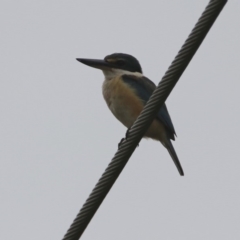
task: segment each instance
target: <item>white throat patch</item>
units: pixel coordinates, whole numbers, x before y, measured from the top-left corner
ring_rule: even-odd
[[[118,76],[125,75],[133,75],[139,77],[143,77],[143,74],[138,72],[132,72],[124,70],[112,68],[107,70],[102,70],[106,80],[110,80]]]

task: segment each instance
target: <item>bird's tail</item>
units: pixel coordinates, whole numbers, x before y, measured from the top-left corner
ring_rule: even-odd
[[[184,176],[184,173],[179,160],[174,148],[172,144],[170,138],[167,143],[166,145],[165,143],[165,146],[167,149],[169,153],[172,158],[172,159],[176,166],[178,170],[180,175],[183,176]]]

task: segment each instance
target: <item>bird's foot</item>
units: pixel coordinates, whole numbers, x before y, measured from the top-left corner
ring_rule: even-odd
[[[118,149],[119,149],[122,143],[125,139],[126,138],[122,138],[120,142],[118,144]]]
[[[130,129],[131,128],[127,129],[127,130],[125,134],[125,139],[127,139],[129,135]]]
[[[120,142],[118,144],[118,149],[120,147],[124,140],[127,140],[129,135],[130,129],[131,128],[127,129],[126,133],[125,134],[125,138],[122,138]],[[139,147],[139,144],[136,146]]]
[[[125,136],[125,138],[122,138],[120,142],[118,144],[118,149],[120,147],[124,140],[127,140],[129,134],[129,130],[131,129],[127,129]]]

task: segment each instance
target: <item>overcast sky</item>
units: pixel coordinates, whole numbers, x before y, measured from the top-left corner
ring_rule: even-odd
[[[0,10],[0,28],[1,32],[0,45],[0,165],[0,240],[36,240],[61,239],[64,235],[116,151],[118,142],[125,134],[126,129],[119,123],[108,109],[102,95],[101,89],[104,76],[101,71],[80,64],[74,58],[102,58],[111,53],[120,52],[132,54],[140,61],[145,75],[157,84],[165,72],[197,21],[209,0],[151,0],[147,1],[127,0],[120,1],[104,0],[95,1],[89,0],[67,1],[57,0],[43,1],[23,0],[19,1],[2,0]],[[176,240],[240,239],[240,156],[239,132],[240,128],[240,95],[240,18],[240,0],[233,0],[228,2],[198,51],[167,100],[167,105],[178,136],[173,144],[181,162],[185,173],[185,177],[180,177],[168,153],[159,142],[143,139],[83,235],[84,240],[102,239],[107,240],[120,240],[124,239],[151,240],[167,239]]]

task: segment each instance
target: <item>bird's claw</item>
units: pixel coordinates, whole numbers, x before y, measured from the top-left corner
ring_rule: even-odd
[[[122,138],[120,142],[118,143],[118,147],[119,149],[122,143],[125,139],[126,138]]]
[[[125,139],[127,139],[129,135],[130,129],[131,128],[127,129],[127,130],[125,134]]]
[[[122,138],[120,142],[118,144],[118,149],[120,147],[124,140],[127,140],[129,135],[130,129],[127,129],[125,136],[125,138]],[[136,146],[139,147],[139,144]]]

